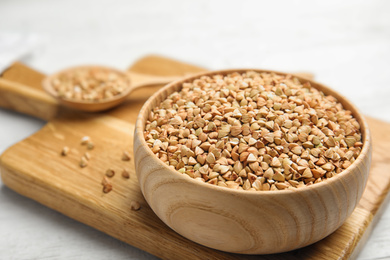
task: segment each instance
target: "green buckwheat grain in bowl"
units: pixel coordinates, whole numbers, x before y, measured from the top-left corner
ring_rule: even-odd
[[[204,76],[182,84],[181,89],[172,93],[150,112],[144,128],[144,137],[147,144],[154,154],[163,162],[176,171],[211,185],[249,191],[261,191],[294,189],[319,183],[340,174],[352,164],[360,153],[363,145],[359,122],[333,95],[327,95],[311,86],[310,82],[301,80],[291,75],[281,75],[271,72],[246,71]]]

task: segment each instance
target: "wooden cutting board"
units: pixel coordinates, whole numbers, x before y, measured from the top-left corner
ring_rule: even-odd
[[[150,87],[138,90],[131,95],[125,104],[108,112],[95,114],[85,114],[60,108],[56,101],[43,92],[40,83],[44,75],[21,64],[15,64],[0,77],[0,106],[48,120],[47,124],[38,132],[6,150],[0,157],[0,167],[2,180],[8,187],[21,194],[118,239],[163,259],[344,259],[356,257],[360,249],[367,239],[383,208],[390,188],[390,149],[390,124],[366,117],[372,132],[373,146],[372,165],[367,187],[359,204],[353,213],[338,230],[323,240],[302,249],[280,254],[260,256],[250,256],[225,253],[201,246],[180,236],[160,221],[147,204],[140,191],[132,161],[128,162],[121,160],[123,151],[128,151],[132,155],[133,130],[138,112],[144,102],[159,87]],[[205,70],[197,67],[157,56],[148,56],[135,63],[129,70],[150,75],[169,76],[182,75]],[[80,157],[88,150],[80,144],[80,139],[84,136],[90,136],[95,145],[93,150],[88,151],[91,156],[88,167],[79,168]],[[115,169],[116,175],[112,178],[113,190],[106,194],[102,192],[101,181],[107,168]],[[139,211],[132,211],[130,205],[133,200],[139,201],[142,207]],[[62,157],[59,153],[65,145],[71,148],[68,156]],[[120,173],[124,169],[128,169],[131,175],[130,179],[123,178]]]

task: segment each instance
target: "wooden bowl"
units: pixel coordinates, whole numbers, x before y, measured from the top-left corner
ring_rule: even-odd
[[[335,97],[343,104],[344,108],[350,110],[361,125],[363,146],[360,154],[354,163],[341,173],[323,182],[293,190],[263,191],[252,192],[225,188],[198,181],[171,169],[156,157],[147,145],[143,136],[145,121],[150,111],[170,94],[175,91],[179,90],[184,82],[189,82],[203,75],[226,74],[234,72],[244,72],[248,70],[225,70],[203,73],[170,83],[152,96],[144,105],[138,117],[135,130],[134,143],[135,168],[142,192],[147,202],[160,219],[179,234],[193,241],[208,247],[229,252],[245,254],[266,254],[283,252],[303,247],[316,242],[329,235],[342,225],[345,220],[353,211],[361,197],[367,181],[371,159],[371,142],[369,129],[363,117],[353,105],[345,98],[336,92],[323,85],[310,80],[299,78],[304,82],[309,81],[312,86]],[[253,70],[259,72],[273,72],[262,70]],[[286,75],[286,73],[274,72],[278,74]]]

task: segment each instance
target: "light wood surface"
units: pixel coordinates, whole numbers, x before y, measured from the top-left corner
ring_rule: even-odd
[[[184,82],[190,82],[204,75],[209,76],[217,74],[227,75],[236,71],[242,73],[246,71],[234,69],[203,73],[170,83],[151,97],[141,109],[136,125],[134,141],[135,168],[142,192],[146,200],[156,214],[169,226],[183,236],[200,244],[216,249],[229,252],[247,254],[262,254],[279,253],[303,247],[318,241],[336,230],[352,212],[359,201],[363,192],[368,176],[371,159],[371,140],[368,127],[362,116],[350,102],[339,94],[323,85],[310,81],[312,86],[337,98],[345,108],[350,110],[361,125],[364,146],[355,163],[341,174],[321,183],[295,190],[249,192],[224,188],[197,181],[184,174],[179,173],[169,167],[155,156],[148,146],[144,138],[144,127],[150,112],[172,93],[179,90]],[[273,72],[253,69],[258,72]]]
[[[224,253],[204,247],[189,241],[171,230],[157,218],[143,199],[136,178],[132,162],[126,164],[120,160],[122,149],[129,149],[132,156],[132,136],[136,114],[148,96],[155,91],[155,86],[145,91],[135,91],[129,98],[127,103],[108,113],[95,115],[73,114],[66,111],[46,125],[41,131],[8,149],[1,157],[1,172],[4,183],[16,191],[64,214],[164,259],[238,259],[251,257]],[[387,170],[390,156],[387,152],[390,138],[383,133],[390,131],[390,125],[377,120],[367,118],[373,136],[373,162],[366,189],[360,202],[352,214],[338,230],[323,240],[305,248],[282,254],[261,256],[265,259],[343,259],[355,256],[360,245],[364,243],[365,239],[379,213],[390,186]],[[202,70],[195,67],[184,69],[182,65],[158,66],[163,60],[150,57],[132,67],[132,70],[157,75],[162,72],[157,69],[163,67],[165,75],[183,74]],[[130,180],[122,180],[118,174],[113,178],[114,190],[107,194],[102,194],[100,182],[106,167],[114,167],[120,169],[125,166],[129,167],[131,174]],[[80,138],[87,134],[96,142],[96,150],[91,151],[91,161],[89,166],[83,169],[78,168],[78,160],[84,151],[79,144]],[[142,207],[140,211],[129,211],[130,200],[140,200]],[[72,148],[69,157],[63,158],[58,155],[64,144]]]

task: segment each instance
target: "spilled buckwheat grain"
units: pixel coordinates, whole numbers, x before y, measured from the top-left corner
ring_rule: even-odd
[[[158,158],[172,168],[197,180],[224,187],[252,191],[293,189],[318,183],[334,176],[350,166],[358,156],[362,148],[360,126],[350,111],[344,109],[337,99],[312,87],[310,82],[302,82],[290,75],[285,76],[272,73],[260,73],[250,71],[243,73],[233,73],[226,75],[203,76],[188,83],[183,83],[181,90],[170,95],[150,112],[145,126],[144,137],[149,147]]]

